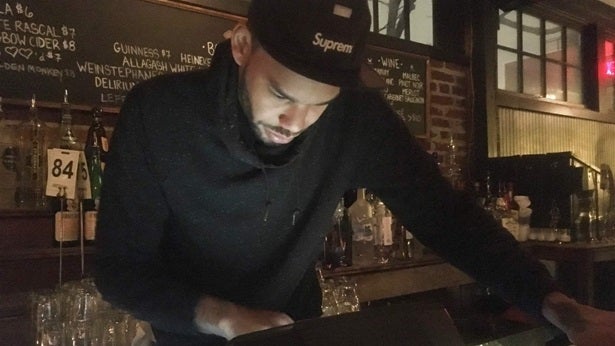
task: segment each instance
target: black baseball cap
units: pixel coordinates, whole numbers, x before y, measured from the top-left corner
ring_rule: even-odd
[[[364,62],[364,58],[367,36],[370,30],[371,16],[366,0],[252,0],[248,11],[248,26],[265,50],[276,60],[288,68],[306,77],[323,83],[344,87],[359,87],[382,88],[385,84],[375,71]]]

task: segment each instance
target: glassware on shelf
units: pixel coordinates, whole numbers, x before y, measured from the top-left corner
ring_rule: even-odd
[[[335,281],[334,293],[337,306],[338,314],[348,313],[353,312],[360,311],[360,302],[358,297],[357,286],[356,282],[342,275],[338,280]]]
[[[322,280],[321,284],[322,300],[321,305],[322,315],[323,317],[336,315],[339,314],[338,307],[338,303],[335,296],[334,291],[335,287],[334,283],[332,279]]]
[[[81,280],[68,282],[54,290],[42,290],[31,294],[31,317],[32,329],[34,337],[33,344],[38,345],[132,345],[138,334],[136,329],[149,329],[143,322],[137,320],[129,314],[113,307],[102,298],[91,278],[86,278]]]
[[[574,220],[575,232],[574,241],[596,242],[597,240],[596,235],[597,219],[596,211],[594,203],[594,190],[584,190],[575,194],[578,202],[578,211]]]
[[[461,167],[458,161],[458,148],[455,142],[452,134],[451,134],[449,142],[447,145],[447,150],[446,154],[447,156],[446,161],[444,166],[444,170],[443,174],[449,181],[453,187],[453,188],[461,190],[464,188],[464,185]]]

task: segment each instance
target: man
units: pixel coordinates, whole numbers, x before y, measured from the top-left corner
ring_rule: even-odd
[[[512,237],[482,211],[452,189],[429,158],[378,93],[363,87],[374,85],[374,73],[364,68],[361,61],[371,17],[365,0],[252,0],[246,25],[237,25],[226,42],[220,43],[209,70],[162,76],[133,88],[123,105],[106,169],[98,230],[97,285],[105,298],[152,324],[158,344],[217,345],[242,334],[286,324],[320,315],[320,290],[313,270],[339,196],[349,189],[363,186],[376,193],[417,237],[443,257],[531,313],[541,314],[568,333],[569,337],[579,345],[615,344],[614,314],[582,306],[557,291],[545,268],[521,251]]]

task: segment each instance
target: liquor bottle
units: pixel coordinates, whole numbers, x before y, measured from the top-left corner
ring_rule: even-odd
[[[500,209],[500,213],[502,226],[508,230],[518,241],[519,237],[519,232],[518,215],[519,207],[513,198],[514,194],[514,187],[513,183],[509,183],[503,184],[504,188],[503,193],[503,204],[499,205]]]
[[[91,198],[84,201],[84,241],[89,244],[93,243],[95,239],[96,231],[97,216],[99,207],[100,193],[102,186],[102,168],[100,156],[100,150],[98,144],[97,137],[93,135],[92,141],[90,158],[87,163],[88,167],[90,182]]]
[[[374,254],[373,243],[374,239],[373,230],[373,210],[372,206],[366,199],[366,188],[359,188],[357,191],[357,198],[353,204],[348,209],[353,235],[352,236],[353,256],[352,263],[355,265],[367,265],[373,263]]]
[[[392,215],[390,211],[383,202],[379,201],[375,211],[375,217],[376,221],[374,243],[374,251],[376,255],[376,263],[385,264],[389,262],[391,254],[393,242],[392,226],[393,220]]]
[[[84,151],[88,167],[90,178],[91,198],[84,200],[84,241],[88,244],[93,243],[95,239],[97,218],[100,196],[100,190],[102,186],[102,174],[104,167],[104,159],[108,149],[108,143],[105,129],[101,122],[103,111],[101,106],[92,107],[92,121],[87,133]]]
[[[343,209],[343,215],[340,221],[340,228],[342,240],[344,243],[344,266],[353,266],[353,232],[350,218],[348,208],[346,208],[344,202],[343,197],[340,202]]]
[[[74,246],[79,245],[81,226],[81,214],[79,205],[82,200],[77,192],[75,198],[69,199],[65,196],[65,188],[61,188],[57,197],[52,198],[51,207],[55,214],[55,236],[54,241],[57,246],[61,241],[63,246]],[[55,148],[80,151],[83,147],[78,141],[72,130],[72,121],[71,106],[68,99],[68,91],[64,89],[63,101],[61,105],[61,120],[57,139],[52,148]]]
[[[45,196],[46,170],[47,128],[46,124],[39,118],[35,95],[32,96],[28,119],[20,124],[19,129],[19,157],[17,169],[17,173],[19,182],[15,194],[15,199],[17,207],[21,208],[43,210],[47,208],[47,200]]]
[[[96,142],[98,146],[100,155],[101,166],[104,170],[104,164],[106,161],[106,156],[108,152],[108,141],[105,128],[102,123],[103,110],[101,106],[97,106],[92,109],[92,122],[88,130],[84,149],[86,158],[88,161],[91,160],[92,152],[92,148],[94,141],[94,137],[96,138]]]
[[[345,255],[346,244],[342,232],[342,222],[345,216],[343,197],[338,203],[332,217],[332,225],[331,229],[325,238],[323,267],[327,269],[334,269],[341,266],[347,266]]]
[[[82,147],[74,133],[72,127],[72,121],[71,106],[68,99],[68,92],[65,88],[61,108],[61,116],[59,130],[56,139],[50,148],[59,149],[63,149],[81,151]],[[79,208],[80,199],[78,195],[75,198],[71,200],[66,199],[66,205],[71,207],[61,208],[59,197],[54,197],[48,198],[49,208],[55,213],[62,211],[65,212],[73,212],[80,209]]]
[[[64,93],[63,101],[61,105],[61,121],[60,123],[58,140],[54,147],[57,148],[73,150],[81,150],[82,148],[73,132],[72,127],[72,121],[71,106],[68,100],[68,92],[65,88]]]
[[[0,151],[2,167],[0,170],[3,170],[2,174],[1,174],[4,180],[4,185],[17,188],[17,178],[15,173],[17,164],[16,163],[18,155],[18,143],[16,137],[17,130],[15,125],[10,123],[2,107],[2,97],[0,97]],[[10,209],[14,207],[13,202],[8,199],[0,198],[0,209]],[[5,173],[4,170],[8,172]]]

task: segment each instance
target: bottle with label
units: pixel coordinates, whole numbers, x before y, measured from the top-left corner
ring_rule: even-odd
[[[102,186],[102,168],[100,156],[100,152],[96,136],[92,137],[91,153],[90,158],[87,162],[90,181],[91,198],[83,201],[84,213],[84,240],[88,245],[94,242],[96,234],[96,227],[100,198],[100,194]]]
[[[28,119],[20,124],[19,129],[19,156],[17,168],[18,184],[15,194],[15,201],[18,208],[42,210],[47,209],[47,200],[45,195],[46,171],[47,127],[45,123],[39,118],[35,95],[32,96]]]
[[[375,211],[375,217],[376,221],[374,243],[374,251],[376,255],[376,262],[382,264],[388,263],[390,260],[393,242],[392,226],[393,222],[393,218],[390,211],[383,202],[379,201]]]
[[[98,150],[100,154],[101,169],[104,169],[104,164],[106,161],[106,156],[108,152],[108,140],[106,132],[102,122],[103,110],[101,106],[97,106],[92,109],[92,122],[88,130],[84,149],[86,158],[89,162],[91,159],[93,149],[92,148],[94,141],[94,137],[96,138],[96,142],[98,146]]]
[[[51,148],[58,149],[74,150],[78,151],[82,150],[82,145],[78,141],[77,137],[74,134],[72,127],[72,121],[71,106],[68,99],[68,92],[65,88],[61,108],[61,116],[59,130]],[[55,213],[61,210],[59,197],[52,197],[48,199],[50,209]],[[67,201],[67,204],[71,204],[78,205],[80,199],[77,197],[72,201]],[[67,211],[65,207],[63,211]]]
[[[56,199],[58,203],[59,210],[55,213],[54,224],[54,237],[53,242],[54,246],[63,246],[61,247],[78,246],[80,243],[80,228],[81,215],[78,207],[75,203],[75,200],[66,198],[66,187],[60,187]]]
[[[351,223],[353,235],[353,265],[368,265],[373,263],[374,254],[373,249],[374,238],[372,222],[373,224],[373,210],[372,206],[366,199],[366,188],[359,188],[357,191],[357,198],[354,203],[350,206],[348,211]]]

